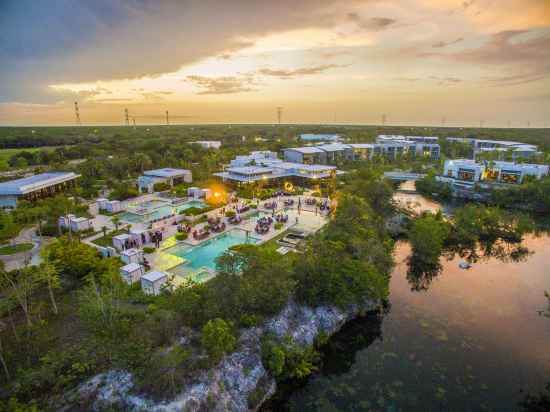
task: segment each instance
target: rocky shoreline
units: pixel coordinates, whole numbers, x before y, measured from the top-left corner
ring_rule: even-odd
[[[260,327],[249,328],[243,331],[240,336],[238,350],[227,356],[215,367],[199,373],[192,384],[185,385],[176,397],[170,400],[156,401],[148,398],[144,395],[135,393],[132,375],[124,371],[111,371],[97,375],[82,384],[70,393],[66,394],[61,402],[55,406],[56,410],[69,412],[78,410],[105,411],[114,408],[136,412],[147,411],[164,412],[195,411],[243,411],[256,410],[275,393],[277,387],[276,382],[264,368],[261,359],[261,337],[268,332],[279,337],[289,336],[299,345],[312,345],[320,333],[329,336],[337,332],[347,322],[361,314],[374,309],[378,306],[377,302],[368,301],[363,304],[351,306],[344,310],[334,307],[318,307],[314,309],[299,305],[291,301],[279,315],[268,320]]]

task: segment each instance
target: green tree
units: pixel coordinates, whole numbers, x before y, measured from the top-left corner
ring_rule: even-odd
[[[448,223],[444,221],[441,215],[436,215],[429,213],[426,213],[414,219],[409,230],[408,236],[412,246],[414,256],[421,261],[428,263],[433,263],[438,261],[443,249],[444,244],[450,232],[450,227]]]
[[[201,342],[208,353],[213,362],[218,362],[225,354],[234,350],[236,345],[236,339],[233,330],[232,325],[220,318],[216,318],[207,322],[205,326],[202,328],[201,335]]]
[[[117,216],[113,216],[111,220],[115,227],[115,230],[118,231],[118,227],[119,227],[121,221],[119,217]]]
[[[0,271],[0,283],[1,289],[4,293],[7,299],[12,299],[17,302],[19,306],[22,310],[25,316],[27,326],[32,326],[31,307],[33,295],[40,285],[40,281],[33,267],[25,267],[7,273],[3,268]]]
[[[57,269],[54,265],[47,261],[47,256],[45,260],[37,269],[37,276],[40,281],[46,284],[52,307],[54,314],[58,315],[58,309],[54,293],[54,289],[60,289],[60,278],[59,273]]]

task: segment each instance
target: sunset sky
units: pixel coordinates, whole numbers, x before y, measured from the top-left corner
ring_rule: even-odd
[[[251,122],[268,123],[276,120],[276,106],[283,106],[283,122],[379,124],[385,112],[388,124],[441,124],[444,116],[448,125],[478,125],[483,118],[485,126],[526,126],[529,120],[533,127],[550,126],[550,0],[217,0],[178,1],[144,0],[84,0],[0,0],[0,125],[75,124],[73,102],[78,100],[83,124],[123,124],[125,107],[139,124],[161,122],[165,109],[170,111],[174,123]]]

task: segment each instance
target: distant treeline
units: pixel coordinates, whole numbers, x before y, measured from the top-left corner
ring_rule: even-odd
[[[283,138],[292,138],[302,133],[336,133],[344,135],[355,141],[372,141],[378,134],[424,135],[444,137],[463,137],[489,139],[513,140],[538,145],[544,150],[550,150],[550,129],[511,129],[427,127],[381,126],[300,125],[174,125],[172,126],[140,126],[136,128],[124,126],[70,127],[0,127],[0,148],[25,148],[51,146],[73,145],[84,142],[95,143],[108,139],[132,135],[136,137],[157,136],[191,139],[202,139],[222,140],[226,143],[239,144],[243,135],[249,139],[255,136],[266,139]]]

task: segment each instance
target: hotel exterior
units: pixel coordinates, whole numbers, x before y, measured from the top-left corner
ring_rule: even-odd
[[[456,138],[450,137],[446,140],[456,142],[468,143],[473,147],[474,158],[479,156],[481,154],[489,152],[494,152],[500,154],[502,159],[507,153],[511,155],[512,160],[530,158],[541,154],[536,145],[529,144],[513,141],[507,141],[484,139]]]
[[[192,172],[185,169],[164,168],[162,169],[158,169],[146,171],[138,179],[138,185],[140,192],[152,193],[154,190],[154,185],[158,183],[166,183],[173,187],[176,183],[184,182],[188,183],[192,182]]]
[[[28,177],[0,183],[0,208],[16,208],[19,200],[23,199],[29,201],[34,201],[43,198],[53,196],[67,189],[75,186],[76,180],[80,175],[70,172],[49,172]]]
[[[331,178],[343,172],[337,170],[335,166],[314,164],[305,164],[285,161],[278,159],[275,152],[264,151],[266,152],[253,152],[247,156],[239,156],[235,159],[231,161],[230,165],[222,172],[214,173],[215,176],[220,177],[223,181],[239,185],[247,184],[257,182],[264,182],[268,184],[287,182],[306,186],[320,182],[324,179]]]
[[[391,159],[395,159],[408,154],[414,158],[425,157],[435,160],[440,159],[440,148],[437,137],[413,136],[393,136],[381,135],[377,137],[376,143],[361,143],[351,144],[336,143],[322,144],[318,145],[284,149],[284,161],[307,164],[338,164],[345,161],[366,160],[371,160],[379,155]]]
[[[436,178],[441,182],[451,183],[460,187],[469,187],[479,183],[521,184],[527,176],[537,179],[549,175],[549,165],[532,164],[498,161],[484,162],[480,163],[470,159],[445,160],[444,171],[443,175]]]

